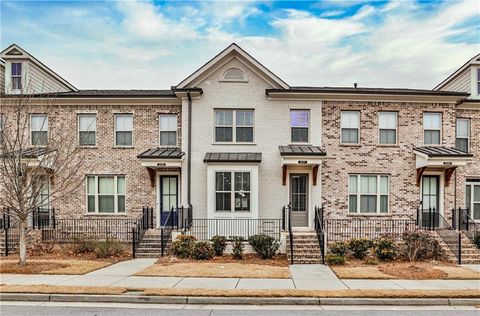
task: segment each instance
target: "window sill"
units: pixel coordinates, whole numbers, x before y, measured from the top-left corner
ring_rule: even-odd
[[[385,147],[398,148],[401,146],[398,144],[377,144],[378,147]]]
[[[257,144],[258,143],[250,142],[213,142],[212,145],[222,145],[233,146],[237,145],[246,146],[256,146]]]
[[[127,214],[126,212],[122,213],[115,212],[111,213],[90,213],[86,212],[88,213],[83,214],[90,217],[97,216],[103,217],[106,216],[113,216],[117,217],[122,216],[126,216]]]
[[[136,147],[132,146],[113,146],[112,149],[133,149]]]
[[[94,145],[96,146],[92,145],[80,145],[78,146],[77,147],[77,148],[82,149],[98,149],[98,146]]]
[[[289,146],[310,146],[313,144],[306,142],[291,142],[290,141]]]
[[[359,144],[355,144],[351,143],[353,144],[344,143],[340,143],[340,146],[343,147],[360,147],[363,145]]]

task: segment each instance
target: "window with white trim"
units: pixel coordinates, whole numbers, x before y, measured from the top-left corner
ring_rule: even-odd
[[[31,145],[36,146],[46,146],[48,141],[48,116],[45,114],[31,114],[30,118],[31,120]]]
[[[226,143],[230,142],[245,143],[249,143],[253,142],[254,133],[253,129],[254,123],[253,110],[231,110],[217,109],[215,112],[215,142],[222,142]]]
[[[245,172],[239,171],[235,172],[225,171],[215,172],[215,186],[216,212],[231,212],[232,210],[236,212],[249,212],[251,208],[250,181],[250,172]],[[234,183],[231,182],[233,178]]]
[[[115,146],[133,146],[133,114],[114,114],[115,136]]]
[[[230,68],[224,72],[223,79],[226,81],[245,81],[244,75],[242,71],[236,68]]]
[[[469,210],[469,215],[472,219],[476,220],[480,220],[480,179],[466,179],[466,206]]]
[[[385,175],[372,175],[354,174],[349,176],[349,213],[388,213],[389,207],[389,176]]]
[[[11,71],[12,89],[15,90],[21,90],[22,88],[22,63],[12,63],[11,66]]]
[[[391,144],[393,145],[397,143],[397,112],[378,112],[379,126],[379,144]]]
[[[309,128],[310,120],[309,118],[310,114],[310,110],[290,110],[291,126],[291,143],[309,143]]]
[[[96,114],[78,114],[79,144],[82,146],[96,146]]]
[[[425,112],[423,115],[424,140],[424,144],[427,145],[431,144],[435,145],[439,145],[441,142],[441,135],[442,117],[442,113],[432,113]]]
[[[159,131],[160,146],[177,146],[177,114],[159,114]]]
[[[97,176],[87,176],[87,213],[97,213],[101,214],[106,213],[125,213],[125,176]]]
[[[341,111],[341,143],[346,144],[359,144],[360,120],[360,111]]]
[[[470,121],[469,119],[461,118],[457,118],[456,123],[456,148],[465,152],[469,152],[470,126]]]

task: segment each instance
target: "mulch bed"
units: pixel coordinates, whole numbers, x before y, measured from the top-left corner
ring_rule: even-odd
[[[245,254],[243,260],[234,259],[232,255],[226,254],[220,257],[215,257],[209,260],[201,261],[203,260],[187,259],[182,259],[172,256],[168,255],[163,257],[160,257],[156,263],[164,265],[171,265],[177,263],[207,262],[214,263],[234,263],[251,264],[266,265],[284,267],[288,267],[289,265],[286,255],[277,255],[271,259],[263,259],[259,257],[255,254]]]

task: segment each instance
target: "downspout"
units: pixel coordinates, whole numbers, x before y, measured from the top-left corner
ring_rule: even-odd
[[[187,164],[188,168],[187,173],[187,204],[190,205],[191,203],[191,151],[192,143],[191,139],[192,135],[192,125],[191,127],[192,121],[192,99],[190,94],[190,90],[187,90],[188,106],[188,150],[187,157],[188,161]]]

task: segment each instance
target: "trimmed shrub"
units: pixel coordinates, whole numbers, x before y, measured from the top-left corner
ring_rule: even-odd
[[[411,262],[415,261],[434,257],[438,256],[439,252],[439,244],[429,233],[424,231],[417,230],[412,232],[407,231],[403,233],[402,238],[404,244],[402,248],[402,254],[405,258]]]
[[[104,258],[117,257],[123,255],[125,251],[124,245],[118,240],[113,238],[107,238],[106,240],[98,241],[97,240],[96,245],[94,251],[96,258]]]
[[[476,232],[473,239],[473,242],[478,249],[480,249],[480,232]]]
[[[392,236],[387,234],[380,237],[375,240],[374,245],[374,251],[377,258],[384,261],[393,260],[397,255],[397,249],[396,245],[395,240]]]
[[[198,260],[207,260],[213,258],[214,254],[214,251],[210,243],[206,241],[200,241],[195,243],[193,249],[192,254],[192,258]]]
[[[96,245],[96,241],[94,240],[82,237],[75,240],[73,246],[73,252],[76,254],[85,254],[92,253],[95,251]]]
[[[280,243],[274,238],[270,236],[264,234],[260,234],[252,236],[247,240],[252,247],[262,259],[271,259],[279,249]]]
[[[369,250],[373,245],[372,241],[364,238],[352,238],[348,243],[348,247],[351,252],[352,250],[353,257],[357,258],[358,259],[364,259],[367,255]]]
[[[325,258],[328,265],[342,265],[346,263],[346,257],[338,254],[330,253]]]
[[[191,257],[195,243],[196,239],[195,237],[188,235],[180,235],[178,236],[177,236],[176,240],[172,242],[170,249],[170,253],[176,257],[185,259]]]
[[[330,245],[330,252],[333,254],[338,255],[343,257],[347,257],[346,256],[348,250],[348,246],[347,243],[343,242],[336,242]]]
[[[233,246],[232,251],[233,257],[234,259],[238,259],[239,260],[243,259],[243,249],[244,251],[243,238],[241,237],[234,237],[232,238]]]
[[[214,252],[215,252],[215,256],[222,256],[224,251],[225,251],[227,245],[226,238],[227,237],[216,235],[211,238],[211,240]]]

